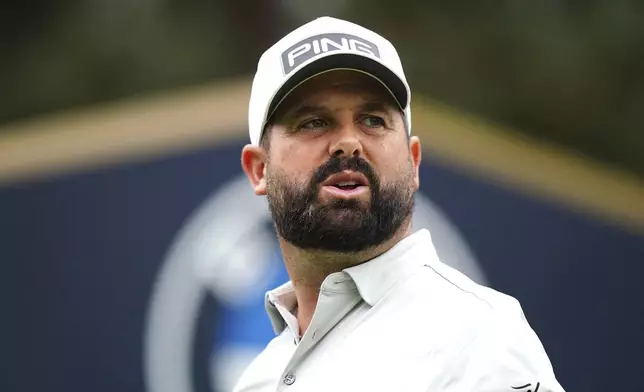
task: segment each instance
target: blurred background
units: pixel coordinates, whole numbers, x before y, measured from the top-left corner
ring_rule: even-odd
[[[247,141],[247,108],[251,79],[261,53],[290,30],[319,16],[330,15],[350,20],[383,34],[397,47],[413,92],[414,131],[424,143],[424,160],[414,226],[429,228],[442,259],[477,280],[518,298],[551,358],[557,376],[567,391],[639,390],[644,348],[644,308],[640,277],[644,274],[644,71],[644,3],[636,0],[541,1],[329,0],[178,1],[60,0],[13,3],[0,11],[0,276],[4,314],[0,329],[0,391],[70,391],[223,392],[229,390],[244,366],[274,336],[263,310],[263,292],[287,280],[264,200],[253,196],[239,165],[239,150]]]

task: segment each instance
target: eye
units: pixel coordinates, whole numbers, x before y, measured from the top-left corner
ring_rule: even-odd
[[[314,118],[309,120],[308,120],[303,123],[299,126],[300,129],[313,130],[315,130],[326,127],[329,123],[327,121],[321,118]]]
[[[367,126],[372,128],[383,127],[386,125],[384,120],[380,117],[379,117],[371,115],[367,116],[364,116],[361,121],[363,124]]]

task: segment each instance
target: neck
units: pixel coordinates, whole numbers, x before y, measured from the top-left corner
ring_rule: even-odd
[[[280,244],[286,268],[294,288],[297,301],[297,318],[300,329],[300,335],[303,335],[311,321],[316,307],[321,286],[325,278],[331,274],[368,261],[386,252],[403,239],[411,234],[411,222],[408,222],[388,241],[363,251],[348,253],[317,250],[307,250],[296,247],[280,238]]]

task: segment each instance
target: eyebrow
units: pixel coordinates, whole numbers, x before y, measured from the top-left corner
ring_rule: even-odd
[[[358,106],[358,111],[369,112],[383,112],[387,113],[391,109],[395,109],[398,107],[388,103],[384,103],[380,101],[368,101]]]
[[[321,106],[303,105],[291,111],[286,113],[286,116],[293,118],[297,118],[316,113],[328,112],[327,108]]]
[[[316,113],[320,113],[329,112],[328,108],[321,106],[307,105],[303,105],[287,113],[287,116],[293,118],[297,118]],[[387,113],[391,109],[395,109],[395,106],[385,103],[378,101],[368,101],[361,104],[357,107],[357,111],[362,112],[382,112]]]

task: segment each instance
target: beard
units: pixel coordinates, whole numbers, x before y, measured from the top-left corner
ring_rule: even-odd
[[[375,171],[367,161],[360,157],[334,157],[316,170],[308,184],[297,183],[278,171],[268,171],[267,176],[267,197],[270,211],[277,232],[284,240],[301,249],[329,251],[346,253],[362,251],[381,244],[391,238],[411,216],[414,205],[413,172],[411,169],[396,182],[389,184],[381,184]],[[370,201],[334,199],[324,202],[319,197],[321,185],[329,176],[349,169],[361,173],[368,179],[371,194]]]

